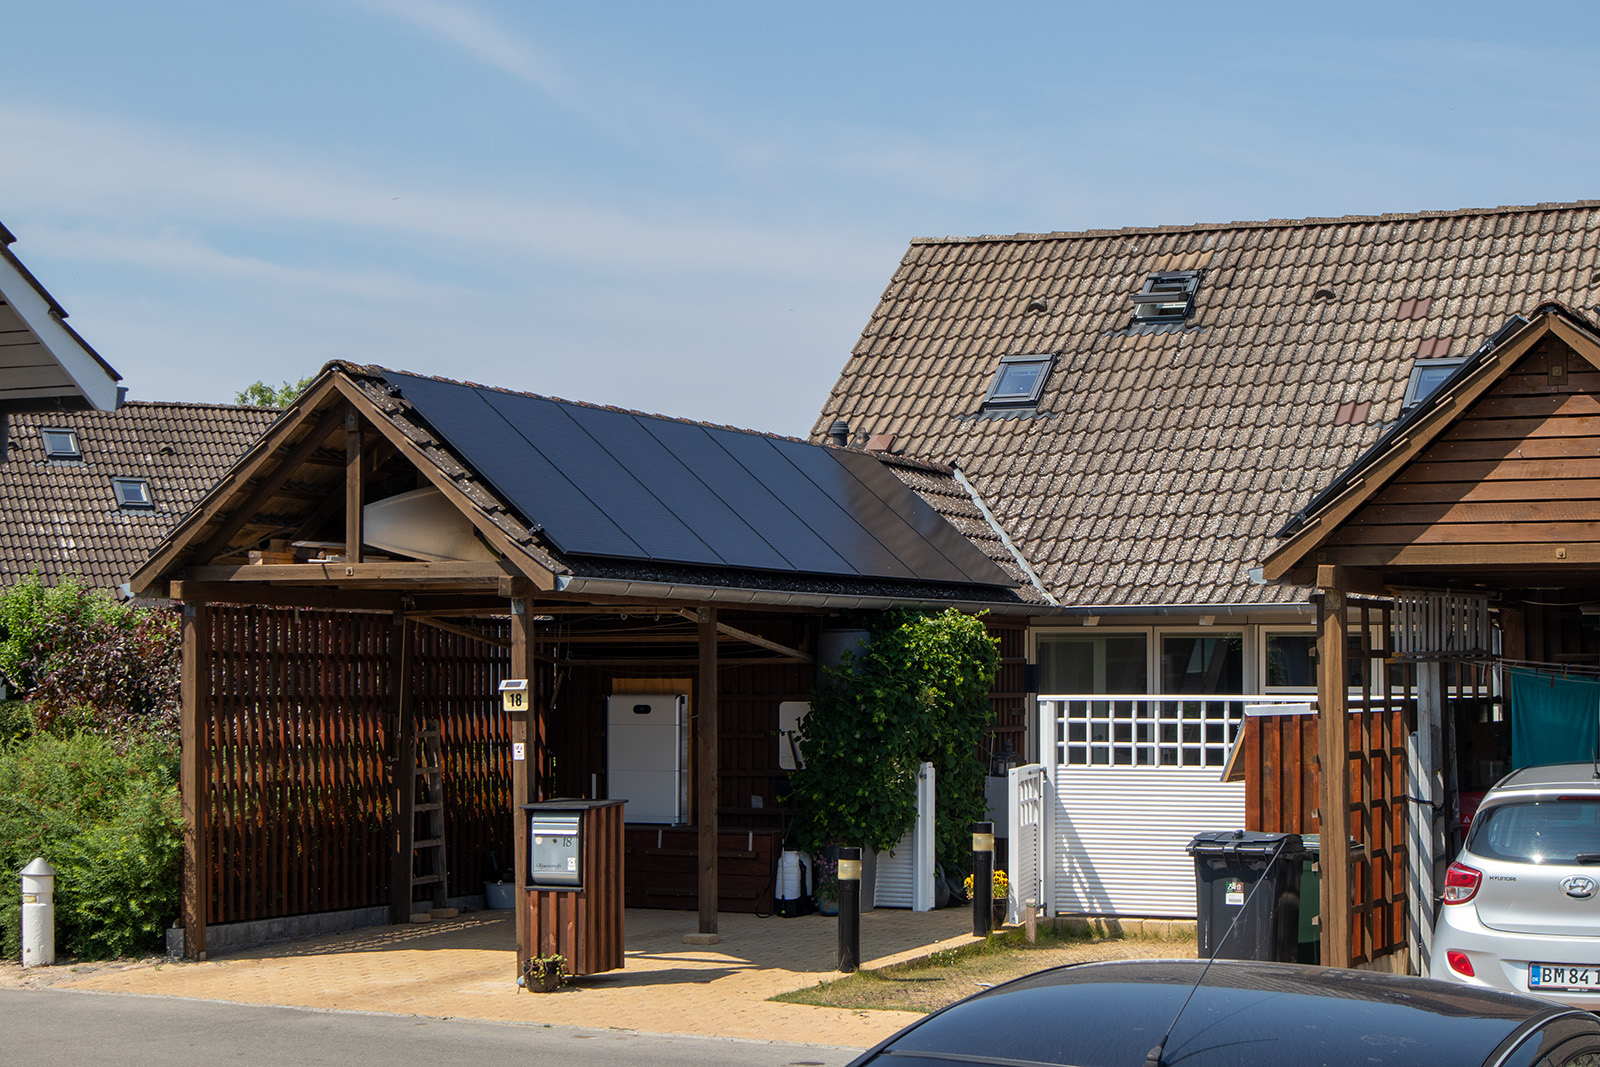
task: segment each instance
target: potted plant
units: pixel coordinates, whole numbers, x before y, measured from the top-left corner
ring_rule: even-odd
[[[991,892],[993,915],[996,926],[1003,924],[1007,913],[1010,887],[1006,873],[1001,870],[994,870],[991,882]],[[974,889],[974,876],[969,874],[963,883],[965,892],[969,900],[973,899]]]
[[[553,992],[565,983],[567,959],[561,954],[536,956],[528,961],[525,977],[526,988],[534,992]]]
[[[826,852],[815,859],[816,884],[815,889],[818,913],[824,915],[837,915],[839,908],[838,863],[836,854],[829,856]]]

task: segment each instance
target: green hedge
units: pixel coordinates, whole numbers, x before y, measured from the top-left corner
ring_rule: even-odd
[[[0,872],[7,880],[0,892],[0,923],[6,957],[20,959],[20,869],[39,855],[55,866],[56,946],[58,953],[87,960],[157,952],[178,910],[182,823],[177,782],[177,752],[169,743],[154,739],[114,742],[102,734],[79,732],[66,737],[44,731],[0,744]]]

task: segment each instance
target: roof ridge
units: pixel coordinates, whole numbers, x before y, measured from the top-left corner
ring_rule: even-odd
[[[555,396],[462,380],[384,367],[374,364],[355,364],[344,361],[333,361],[330,366],[338,365],[348,373],[355,373],[370,378],[383,378],[390,374],[398,374],[477,389],[481,389],[594,410],[600,410],[712,429],[717,429],[803,444],[815,444],[808,439],[761,430],[638,410],[611,405],[571,400]]]
[[[217,402],[200,402],[128,399],[122,402],[121,408],[138,407],[155,407],[218,410],[232,410],[278,412],[284,409],[269,406],[232,404]]]
[[[1505,205],[1487,208],[1469,208],[1372,215],[1353,215],[1291,219],[1243,220],[1220,223],[1205,223],[1050,232],[934,237],[912,237],[911,246],[928,245],[1030,242],[1079,239],[1102,239],[1108,237],[1316,227],[1384,222],[1410,222],[1428,219],[1482,217],[1522,213],[1548,213],[1558,211],[1600,207],[1600,200],[1581,200],[1570,202],[1543,202],[1531,205]]]

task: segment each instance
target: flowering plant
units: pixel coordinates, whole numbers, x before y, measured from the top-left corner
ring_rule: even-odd
[[[997,870],[993,873],[991,897],[995,899],[1007,899],[1009,892],[1009,881],[1004,871]],[[964,881],[964,889],[968,899],[972,898],[974,891],[974,880],[973,875],[969,874]]]
[[[819,855],[815,860],[816,882],[816,894],[821,901],[838,902],[838,859]]]

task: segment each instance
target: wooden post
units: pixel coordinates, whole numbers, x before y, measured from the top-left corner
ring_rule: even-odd
[[[718,933],[718,821],[719,793],[718,664],[716,608],[708,606],[698,610],[699,666],[697,692],[697,816],[699,832],[699,879],[698,883],[699,931],[703,938]]]
[[[517,975],[524,975],[530,955],[528,903],[521,888],[526,882],[529,860],[528,820],[521,806],[537,799],[537,773],[530,773],[529,716],[537,715],[535,689],[531,680],[532,657],[531,652],[533,603],[529,598],[517,597],[511,600],[511,677],[529,680],[528,696],[522,711],[510,713],[510,732],[513,751],[510,815],[513,821],[514,905],[514,925],[517,948]]]
[[[1346,639],[1347,631],[1346,594],[1337,568],[1320,567],[1317,581],[1322,593],[1318,632],[1318,722],[1321,962],[1324,966],[1349,968],[1351,960],[1351,910],[1349,834],[1349,719],[1347,694]]]
[[[350,410],[345,417],[346,445],[346,534],[345,559],[347,563],[358,564],[362,562],[364,482],[362,464],[363,447],[361,422],[354,410]]]
[[[181,807],[184,823],[184,865],[181,906],[184,929],[184,957],[199,960],[206,959],[206,932],[211,900],[211,856],[209,823],[210,735],[211,715],[209,682],[211,653],[209,607],[204,601],[183,604],[180,635],[181,647],[181,763],[180,767]]]
[[[390,923],[407,923],[411,914],[413,859],[410,848],[415,790],[415,726],[412,704],[411,669],[411,626],[401,613],[395,613],[391,625],[391,705],[394,745],[391,755],[392,774],[391,793],[394,799],[390,877]]]

